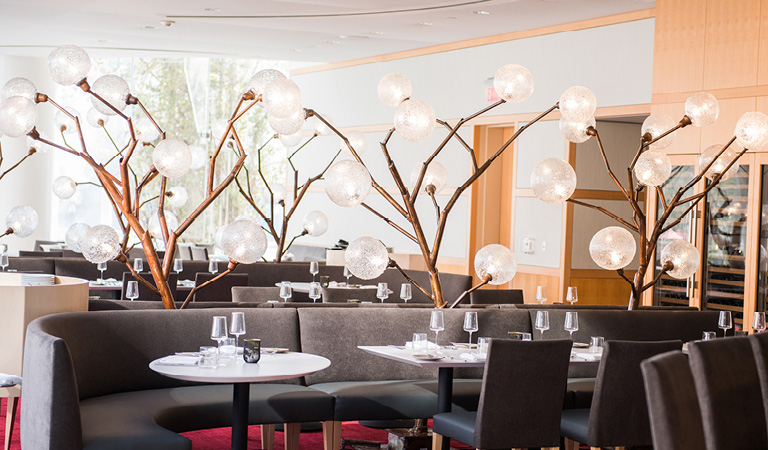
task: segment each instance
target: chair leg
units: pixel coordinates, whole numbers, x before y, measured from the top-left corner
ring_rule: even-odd
[[[341,435],[342,421],[325,421],[323,424],[323,438],[324,450],[339,450],[341,447]]]
[[[300,435],[301,425],[300,423],[285,423],[284,426],[284,442],[285,450],[298,450],[299,439]]]
[[[575,441],[568,438],[564,438],[564,450],[579,450],[579,443]]]
[[[274,444],[275,424],[260,424],[261,445],[263,450],[273,450]]]
[[[541,450],[559,450],[559,447],[542,447]]]
[[[9,397],[7,400],[6,416],[7,416],[6,424],[5,437],[5,441],[4,450],[9,450],[11,442],[13,432],[14,424],[18,403],[19,397]]]
[[[445,438],[441,435],[433,431],[432,436],[433,436],[432,445],[432,450],[441,450],[442,446],[443,438]]]

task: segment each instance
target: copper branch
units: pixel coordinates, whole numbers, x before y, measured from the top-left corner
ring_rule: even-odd
[[[466,143],[466,142],[457,132],[455,137],[467,151],[470,155],[473,167],[473,172],[477,170],[478,166],[476,156],[472,147]],[[437,122],[442,125],[449,130],[453,128],[446,122],[438,119]]]
[[[411,277],[407,274],[405,272],[394,259],[389,259],[388,266],[386,267],[393,267],[397,269],[407,281],[414,285],[423,293],[429,298],[433,298],[432,294],[431,294],[423,287]]]
[[[492,276],[490,274],[486,274],[480,283],[466,291],[461,294],[455,302],[450,305],[449,309],[452,309],[459,305],[459,304],[465,297],[481,287],[485,285],[492,280]]]
[[[418,243],[418,239],[410,233],[395,223],[391,220],[380,213],[365,203],[364,202],[360,205],[369,211],[386,222],[388,224],[394,228],[406,237],[413,241],[413,242]]]
[[[190,292],[181,306],[180,309],[185,309],[188,305],[192,298],[194,297],[195,293],[214,282],[220,279],[233,271],[236,267],[239,264],[231,259],[226,270],[215,277],[198,286],[195,286]]]
[[[572,198],[565,200],[572,203],[583,206],[597,210],[612,218],[620,223],[636,232],[640,232],[639,231],[638,227],[630,223],[604,208],[599,206],[590,204],[582,201],[576,200]]]
[[[0,238],[1,238],[8,235],[13,234],[14,232],[13,228],[9,227],[3,234],[0,234]]]
[[[674,264],[670,261],[665,261],[660,272],[655,276],[653,280],[648,283],[641,288],[641,292],[646,290],[651,287],[659,281],[663,275],[669,271],[674,269]]]

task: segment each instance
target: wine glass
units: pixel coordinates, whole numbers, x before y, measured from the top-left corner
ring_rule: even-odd
[[[211,260],[209,261],[208,270],[210,273],[215,275],[218,271],[218,262],[215,260]]]
[[[100,272],[100,276],[99,277],[98,282],[103,284],[104,282],[103,272],[107,269],[107,263],[105,262],[101,262],[97,264],[97,268]]]
[[[177,273],[181,273],[183,270],[183,264],[182,259],[178,258],[174,259],[173,267],[173,271]]]
[[[214,316],[213,319],[211,334],[211,339],[217,341],[219,349],[221,346],[222,340],[228,337],[227,330],[227,320],[226,316]]]
[[[319,265],[317,261],[311,261],[310,263],[309,272],[313,275],[312,282],[316,281],[315,280],[315,276],[319,273]]]
[[[536,300],[543,304],[547,301],[547,291],[546,286],[537,286],[536,293]]]
[[[317,299],[321,298],[322,294],[321,291],[321,287],[319,283],[314,281],[310,283],[310,284],[308,296],[313,300],[313,303],[316,303]]]
[[[135,272],[139,273],[143,271],[143,260],[140,258],[135,258],[133,266]]]
[[[388,287],[387,283],[383,282],[377,284],[377,292],[376,297],[380,299],[383,304],[386,298],[387,299],[389,294]]]
[[[238,347],[239,341],[239,337],[245,334],[246,332],[244,316],[244,312],[232,312],[232,321],[230,327],[230,334],[235,335],[235,346]]]
[[[755,312],[753,316],[753,320],[752,327],[756,333],[765,331],[766,327],[766,319],[765,312]]]
[[[472,340],[472,333],[478,330],[478,319],[476,311],[469,311],[465,313],[463,326],[463,330],[469,333],[469,343],[471,348]]]
[[[549,316],[548,311],[537,311],[536,315],[535,324],[535,329],[540,330],[542,338],[544,331],[550,329],[549,320]]]
[[[724,337],[726,337],[728,328],[729,329],[733,327],[732,319],[732,315],[730,311],[720,311],[719,316],[718,323],[718,327],[724,330]]]
[[[128,281],[126,288],[126,298],[130,299],[132,301],[139,297],[138,286],[138,281]]]
[[[412,285],[409,283],[405,283],[401,285],[401,287],[400,298],[403,299],[405,303],[412,298]]]
[[[572,286],[567,288],[567,290],[566,301],[571,303],[571,305],[576,302],[578,301],[577,287]]]
[[[346,285],[349,286],[349,280],[352,275],[351,271],[349,270],[347,266],[345,266],[344,269],[343,274],[347,281],[346,280]]]
[[[444,330],[444,315],[442,310],[432,310],[430,318],[430,330],[435,332],[435,346],[439,349],[438,340],[439,332]]]
[[[284,302],[287,302],[288,298],[292,298],[292,291],[290,282],[286,281],[283,281],[280,286],[280,291],[279,295],[282,299],[283,297]]]
[[[565,315],[564,329],[570,333],[570,339],[572,340],[573,332],[579,330],[578,317],[578,313],[569,311]]]
[[[0,254],[0,267],[1,267],[4,272],[9,264],[9,260],[8,255],[5,251]]]

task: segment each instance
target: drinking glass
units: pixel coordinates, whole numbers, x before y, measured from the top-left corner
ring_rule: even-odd
[[[214,368],[218,366],[218,357],[217,347],[209,346],[200,346],[200,354],[198,364],[201,367],[210,368]]]
[[[128,281],[126,288],[126,298],[130,299],[132,301],[139,297],[138,286],[138,281]]]
[[[245,334],[246,330],[244,316],[244,312],[232,312],[232,321],[230,327],[230,334],[235,335],[235,347],[239,346],[239,337]]]
[[[380,299],[383,304],[386,298],[387,299],[389,294],[388,289],[387,283],[382,282],[377,284],[377,292],[376,297]]]
[[[521,335],[521,340],[524,341],[532,341],[532,334],[527,332],[522,332]]]
[[[308,296],[313,300],[313,303],[316,303],[317,299],[321,298],[322,294],[321,289],[321,287],[319,283],[314,281],[310,284]]]
[[[208,267],[208,271],[212,274],[216,274],[218,271],[218,262],[215,260],[210,260],[209,263]]]
[[[598,353],[602,352],[604,345],[604,337],[600,336],[592,336],[591,339],[589,349],[590,353]]]
[[[732,319],[732,315],[730,311],[720,311],[719,316],[718,323],[718,327],[724,331],[724,336],[726,338],[727,330],[733,327]]]
[[[472,340],[472,333],[478,330],[478,319],[476,311],[469,311],[465,313],[463,326],[463,330],[469,333],[469,343],[471,348]]]
[[[183,270],[183,264],[182,259],[178,258],[174,259],[173,267],[173,271],[177,273],[181,273]]]
[[[442,310],[432,310],[430,318],[430,330],[435,332],[435,345],[439,350],[438,340],[439,332],[444,330],[444,315]]]
[[[578,299],[577,288],[572,286],[573,287],[568,287],[567,290],[566,301],[571,303],[571,305],[574,305],[572,304],[578,301]]]
[[[760,332],[765,331],[766,327],[766,319],[765,312],[755,312],[753,316],[753,320],[752,327],[756,332]]]
[[[227,365],[235,361],[236,356],[237,352],[236,347],[236,339],[234,338],[225,337],[225,338],[221,340],[219,351],[219,364],[223,366]]]
[[[540,330],[542,338],[544,331],[550,329],[549,320],[549,316],[548,311],[537,311],[536,315],[535,324],[535,329]]]
[[[344,269],[343,274],[347,281],[346,280],[346,285],[349,286],[349,280],[352,275],[347,266],[345,266]]]
[[[319,272],[319,265],[317,261],[311,261],[309,271],[312,275],[313,276],[312,281],[313,282],[315,281],[315,277]]]
[[[8,254],[4,252],[0,254],[0,267],[1,267],[4,272],[9,264],[9,261]]]
[[[490,337],[479,337],[478,340],[477,353],[480,354],[487,354],[491,339]]]
[[[137,258],[134,260],[134,264],[133,267],[135,272],[139,273],[143,271],[143,261],[141,258]]]
[[[211,339],[217,341],[219,349],[221,346],[222,340],[228,337],[227,331],[228,329],[227,324],[227,320],[226,316],[214,316],[213,319],[211,334]]]
[[[405,283],[401,285],[401,287],[400,298],[403,299],[405,303],[412,298],[412,285],[409,283]]]
[[[579,328],[578,320],[578,316],[577,312],[569,312],[571,311],[565,313],[564,329],[570,333],[570,338],[572,339],[573,332],[578,330]]]
[[[292,291],[290,282],[286,281],[283,281],[280,286],[280,291],[279,295],[282,299],[283,297],[284,302],[287,302],[288,298],[292,298]]]
[[[100,275],[98,280],[97,281],[101,283],[104,283],[103,273],[107,268],[107,264],[106,262],[102,262],[97,264],[97,268],[100,272]]]
[[[704,331],[702,335],[702,340],[711,340],[716,338],[716,333],[712,331]]]
[[[412,342],[413,350],[417,352],[426,351],[428,348],[427,333],[414,333],[413,335]]]
[[[260,359],[261,342],[260,339],[244,339],[244,343],[243,358],[246,363],[257,363]]]
[[[536,300],[543,304],[547,301],[547,291],[546,286],[537,286],[536,295]]]

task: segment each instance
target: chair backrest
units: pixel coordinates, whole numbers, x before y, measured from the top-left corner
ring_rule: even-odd
[[[198,260],[207,261],[208,259],[208,252],[207,248],[198,246],[192,246],[191,249],[191,255],[193,260]]]
[[[193,260],[192,254],[191,252],[191,248],[193,244],[189,243],[178,243],[176,253],[174,256],[183,260]]]
[[[265,303],[271,300],[282,300],[279,296],[280,287],[265,287],[243,286],[233,286],[231,291],[232,293],[232,302],[257,303]]]
[[[595,391],[590,412],[588,431],[589,443],[594,446],[650,446],[652,441],[646,397],[640,365],[642,361],[658,354],[682,349],[682,341],[606,341],[596,380]]]
[[[61,251],[19,251],[19,257],[63,257],[63,252]]]
[[[138,300],[161,301],[161,297],[139,281],[138,283],[139,295]],[[128,281],[138,281],[132,274],[131,272],[123,272],[122,283],[121,300],[128,300],[126,296],[126,289]],[[171,272],[168,279],[169,286],[174,297],[176,296],[178,274]],[[143,272],[139,274],[143,279],[148,281],[151,285],[156,286],[153,278],[151,272]]]
[[[492,339],[484,372],[474,435],[474,444],[477,448],[496,449],[519,447],[558,447],[560,438],[560,419],[565,392],[572,340],[516,341],[501,339]]]
[[[360,301],[369,301],[378,303],[381,301],[376,297],[377,289],[349,288],[340,287],[338,288],[322,288],[322,303],[347,303],[349,299],[356,299]],[[401,302],[403,302],[396,296],[390,295],[390,299],[394,298]]]
[[[64,242],[62,241],[40,240],[35,240],[33,248],[34,251],[45,251],[44,246],[43,248],[44,245],[49,247],[64,244]]]
[[[470,293],[470,304],[524,304],[523,290],[519,289],[480,289]]]
[[[768,332],[762,332],[749,336],[750,343],[751,343],[754,355],[762,392],[763,403],[768,426]]]
[[[654,450],[699,450],[705,448],[703,425],[695,386],[687,355],[680,351],[675,351],[655,356],[642,362],[641,366],[645,385]]]
[[[232,288],[235,286],[248,286],[248,274],[240,274],[230,273],[196,292],[193,301],[211,301],[232,302]],[[200,272],[195,274],[195,286],[199,286],[208,281],[212,280],[216,275],[205,272],[205,273]]]
[[[702,419],[707,450],[727,448],[731,450],[768,448],[765,413],[758,372],[750,340],[742,337],[737,337],[695,342],[689,345],[690,364],[702,413]]]

